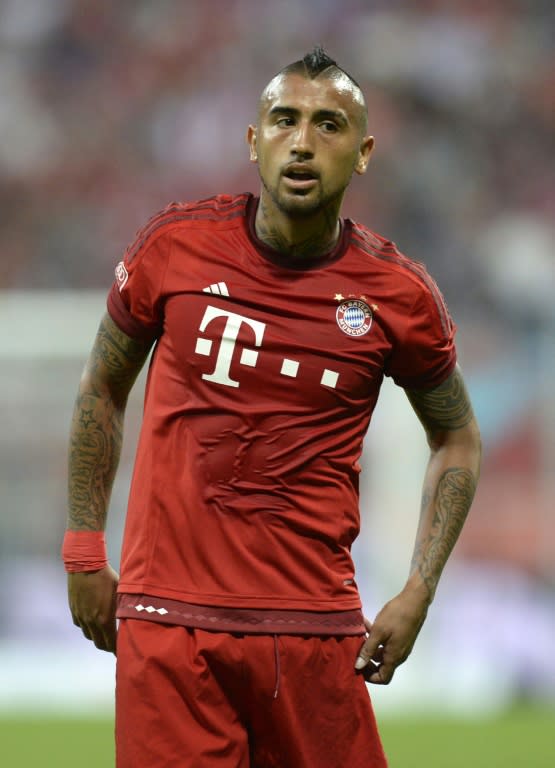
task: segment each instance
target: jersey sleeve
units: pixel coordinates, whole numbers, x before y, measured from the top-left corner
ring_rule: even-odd
[[[386,375],[392,377],[396,384],[404,388],[424,389],[439,386],[452,372],[456,365],[455,326],[439,290],[429,275],[426,285],[422,285],[415,298],[412,309],[407,318],[403,334],[397,339],[385,370]]]
[[[163,324],[163,284],[169,258],[170,246],[170,237],[167,233],[151,232],[148,224],[138,235],[136,240],[130,245],[122,259],[115,268],[115,280],[108,295],[107,308],[111,317],[121,330],[132,338],[149,340],[160,335]]]

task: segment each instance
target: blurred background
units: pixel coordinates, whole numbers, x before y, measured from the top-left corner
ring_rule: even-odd
[[[120,256],[144,220],[169,202],[258,189],[256,170],[248,161],[245,140],[246,124],[255,121],[258,94],[274,73],[320,43],[359,81],[366,95],[376,148],[367,176],[354,180],[343,212],[393,240],[409,256],[425,263],[440,285],[457,324],[459,353],[482,429],[484,444],[483,477],[471,515],[447,570],[414,653],[386,690],[372,690],[379,715],[446,711],[458,717],[490,717],[524,702],[540,705],[555,715],[555,192],[555,7],[552,0],[271,0],[117,0],[0,0],[0,489],[0,713],[112,714],[114,660],[91,647],[70,622],[59,552],[65,521],[67,431],[78,380]],[[403,585],[410,559],[427,446],[402,392],[387,384],[366,441],[362,495],[363,531],[356,548],[359,582],[369,617]],[[141,406],[142,380],[130,401],[124,456],[113,497],[109,528],[109,552],[116,567]]]

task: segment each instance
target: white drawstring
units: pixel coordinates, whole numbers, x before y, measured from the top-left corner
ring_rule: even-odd
[[[280,679],[280,660],[278,642],[278,635],[274,634],[274,645],[275,667],[276,676],[275,683],[275,687],[273,695],[273,699],[277,699],[279,693]]]

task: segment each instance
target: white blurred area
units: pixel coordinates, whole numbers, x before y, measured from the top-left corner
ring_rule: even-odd
[[[484,437],[484,469],[476,501],[414,651],[387,689],[371,688],[379,712],[436,710],[469,713],[495,712],[521,699],[555,702],[555,168],[553,161],[555,129],[555,19],[551,0],[309,0],[300,4],[291,0],[159,0],[0,0],[0,584],[0,711],[106,712],[112,710],[114,660],[93,648],[70,622],[59,552],[65,521],[67,432],[78,379],[104,305],[116,261],[144,219],[171,201],[258,188],[258,178],[247,158],[244,136],[247,124],[255,118],[258,93],[272,74],[320,42],[362,84],[377,146],[367,176],[353,180],[344,211],[396,242],[408,256],[424,262],[442,289],[458,326],[458,348]],[[427,451],[423,434],[402,393],[386,381],[366,443],[361,484],[363,531],[355,548],[359,583],[369,617],[403,585],[410,560]],[[109,528],[109,553],[116,566],[142,401],[142,379],[130,401],[124,454],[113,497]]]

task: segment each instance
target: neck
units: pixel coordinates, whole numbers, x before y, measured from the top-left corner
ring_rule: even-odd
[[[257,211],[255,221],[255,228],[258,238],[268,246],[282,254],[297,259],[307,258],[316,259],[332,251],[338,241],[341,231],[341,227],[337,211],[330,211],[323,209],[314,216],[303,219],[292,218],[270,207],[262,194]]]

